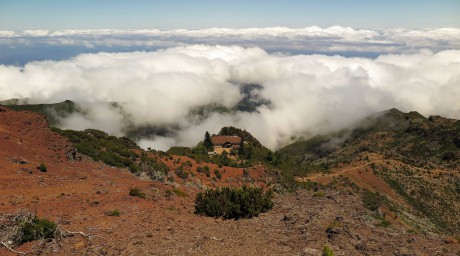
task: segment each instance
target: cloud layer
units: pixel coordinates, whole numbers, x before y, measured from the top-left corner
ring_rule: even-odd
[[[424,29],[382,29],[374,30],[335,26],[327,28],[312,27],[294,29],[282,27],[237,29],[217,28],[194,30],[113,30],[109,29],[89,30],[60,30],[56,31],[38,30],[14,31],[0,31],[0,64],[24,64],[31,60],[43,60],[48,59],[59,60],[73,57],[80,53],[107,51],[114,52],[140,50],[150,51],[167,48],[197,44],[216,45],[238,45],[244,47],[259,47],[271,53],[278,52],[290,54],[321,54],[332,55],[337,54],[350,57],[370,57],[374,58],[383,53],[415,53],[422,49],[428,49],[434,52],[451,49],[460,49],[460,29],[456,28]],[[29,58],[18,62],[20,58]],[[26,57],[23,52],[28,52]]]
[[[395,107],[404,111],[415,110],[425,115],[439,114],[460,119],[460,50],[447,50],[436,52],[424,50],[408,54],[384,54],[375,59],[367,58],[315,55],[289,55],[273,54],[256,47],[191,45],[148,52],[82,54],[68,60],[31,62],[22,67],[0,65],[0,100],[15,98],[28,98],[37,103],[62,101],[68,99],[78,102],[87,115],[75,114],[62,121],[63,128],[75,129],[96,128],[118,135],[124,134],[129,127],[163,127],[172,132],[144,138],[139,141],[142,146],[164,149],[174,145],[194,146],[207,130],[215,134],[222,126],[231,125],[248,130],[270,148],[275,149],[290,142],[297,137],[307,137],[345,127],[369,114]],[[238,111],[236,107],[244,98],[242,87],[249,84],[258,84],[249,94],[250,99],[261,100],[266,103],[257,105],[256,111]],[[197,110],[206,106],[206,113],[196,114]],[[113,106],[112,102],[118,102],[117,107]]]

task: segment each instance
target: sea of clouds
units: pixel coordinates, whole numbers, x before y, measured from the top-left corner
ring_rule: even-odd
[[[124,135],[128,126],[173,127],[172,132],[165,135],[152,134],[138,141],[141,146],[165,150],[174,145],[193,146],[202,138],[206,130],[216,134],[222,126],[232,125],[247,130],[273,150],[287,144],[299,137],[306,138],[346,127],[370,114],[392,108],[408,111],[415,110],[426,116],[436,114],[460,119],[460,29],[404,30],[360,30],[338,27],[324,29],[313,27],[303,29],[272,28],[262,29],[220,29],[160,31],[156,30],[138,31],[89,30],[63,31],[0,31],[0,46],[15,47],[18,42],[34,44],[77,44],[92,47],[127,44],[157,44],[158,49],[138,51],[81,53],[69,58],[54,60],[29,61],[23,65],[0,65],[0,100],[28,98],[35,103],[53,103],[69,99],[76,102],[85,114],[76,113],[62,120],[62,128],[71,129],[97,128],[115,135]],[[246,84],[261,85],[250,92],[250,98],[264,101],[253,111],[210,112],[197,118],[190,113],[204,106],[221,106],[232,110],[245,97],[240,88]],[[378,52],[375,57],[337,55],[325,53]],[[298,48],[311,53],[298,54]],[[117,102],[120,107],[114,108],[111,102]]]

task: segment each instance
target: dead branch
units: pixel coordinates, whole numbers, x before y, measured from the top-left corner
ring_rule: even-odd
[[[30,253],[28,252],[23,252],[15,250],[8,245],[8,244],[2,241],[1,243],[4,247],[13,252],[17,254],[25,255]]]
[[[62,236],[65,237],[71,237],[75,235],[80,235],[85,237],[89,239],[90,241],[93,237],[94,236],[90,234],[86,234],[80,231],[66,231],[66,230],[62,232]]]

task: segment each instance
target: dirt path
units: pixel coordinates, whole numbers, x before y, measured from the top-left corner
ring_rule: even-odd
[[[319,178],[324,178],[335,177],[353,170],[361,169],[362,168],[367,167],[378,162],[380,162],[384,161],[383,159],[379,159],[368,163],[366,164],[352,167],[343,169],[337,172],[329,173],[330,174],[320,173],[316,174],[312,176],[309,176],[301,178],[303,181],[312,180]]]

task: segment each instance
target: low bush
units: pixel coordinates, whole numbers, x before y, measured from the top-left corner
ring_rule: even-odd
[[[134,187],[136,188],[131,188],[129,192],[130,197],[131,196],[134,196],[142,198],[145,198],[145,193],[143,192],[142,191],[140,188]]]
[[[332,256],[334,255],[332,250],[331,250],[326,244],[323,248],[322,256]]]
[[[384,219],[383,219],[375,226],[383,227],[387,227],[391,226],[391,223],[388,221]]]
[[[207,177],[210,177],[210,168],[208,166],[204,166],[203,170]]]
[[[364,206],[368,209],[372,211],[374,211],[376,210],[385,203],[386,198],[379,193],[377,192],[373,192],[366,190],[364,190],[363,193],[362,198]]]
[[[53,222],[46,219],[35,218],[30,222],[26,222],[22,223],[21,227],[21,231],[22,235],[20,238],[20,244],[27,242],[35,240],[44,239],[52,239],[56,236],[57,227],[56,223]]]
[[[43,172],[47,172],[47,168],[45,164],[43,163],[42,163],[36,168],[40,171]]]
[[[121,214],[121,212],[117,209],[115,210],[110,211],[106,214],[109,216],[120,216]]]
[[[245,186],[241,188],[232,188],[226,187],[214,189],[209,189],[203,192],[198,193],[195,200],[195,213],[212,217],[223,217],[224,219],[228,219],[251,218],[269,210],[273,208],[272,191],[270,190],[265,191],[260,188],[248,187]]]
[[[219,170],[215,169],[214,172],[215,175],[217,179],[221,180],[222,176]]]
[[[184,180],[188,178],[189,173],[183,170],[184,169],[180,167],[178,168],[173,172],[177,175],[177,176]]]

